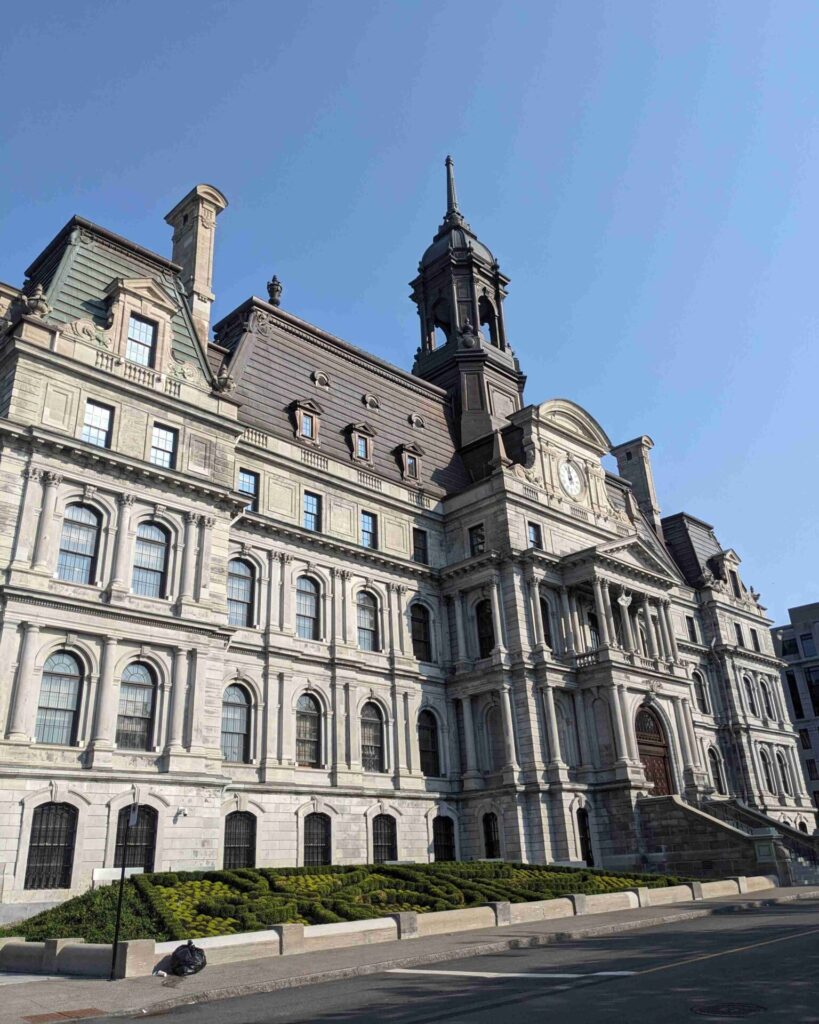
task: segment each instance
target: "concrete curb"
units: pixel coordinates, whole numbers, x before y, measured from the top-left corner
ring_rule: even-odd
[[[361,965],[322,971],[261,982],[217,989],[178,997],[155,1003],[144,1009],[140,1007],[111,1012],[108,1017],[156,1016],[182,1006],[194,1005],[376,974],[398,968],[418,967],[468,957],[501,953],[514,949],[536,948],[566,942],[627,932],[711,916],[715,914],[741,912],[763,907],[768,907],[817,897],[817,890],[764,900],[751,900],[729,905],[715,905],[671,912],[646,920],[637,920],[593,926],[568,932],[555,932],[537,936],[510,937],[477,944],[467,950],[442,950],[437,952],[407,956]]]

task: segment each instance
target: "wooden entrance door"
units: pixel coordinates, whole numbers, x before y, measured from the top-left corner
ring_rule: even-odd
[[[654,784],[652,795],[661,796],[673,793],[668,744],[661,722],[653,710],[643,705],[637,713],[635,727],[639,753],[647,779]]]

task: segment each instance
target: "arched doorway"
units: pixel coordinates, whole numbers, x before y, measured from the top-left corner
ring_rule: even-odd
[[[647,779],[654,784],[652,795],[657,796],[669,795],[673,792],[668,745],[664,730],[656,713],[650,707],[642,706],[637,713],[635,727],[639,754]]]
[[[588,867],[594,867],[594,859],[592,850],[589,817],[588,811],[585,807],[581,807],[576,811],[576,816],[581,857],[585,862]]]

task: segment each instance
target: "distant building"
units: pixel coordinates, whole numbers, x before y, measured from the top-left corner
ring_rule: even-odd
[[[798,746],[805,782],[814,804],[819,805],[819,717],[819,602],[789,609],[790,624],[773,628],[772,633],[777,655],[787,663],[782,672],[783,686],[787,697],[790,716],[799,738]]]
[[[195,187],[166,217],[174,232],[172,261],[79,217],[72,218],[28,268],[22,289],[0,286],[0,723],[0,843],[3,901],[57,898],[89,886],[95,870],[120,865],[164,869],[484,858],[642,867],[692,847],[690,828],[710,828],[707,815],[688,815],[673,846],[648,804],[677,816],[736,800],[803,830],[814,828],[764,610],[741,578],[738,555],[720,544],[710,526],[684,513],[661,518],[645,435],[614,446],[592,415],[563,397],[526,405],[523,374],[503,320],[507,277],[460,213],[448,160],[446,214],[411,283],[421,331],[412,373],[396,368],[284,310],[277,279],[209,329],[216,219],[228,201],[211,185]],[[724,870],[711,840],[697,870]],[[124,827],[133,801],[140,810],[126,850]],[[601,459],[612,452],[620,475],[606,471]]]

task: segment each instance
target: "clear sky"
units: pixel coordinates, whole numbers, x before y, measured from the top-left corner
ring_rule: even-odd
[[[687,0],[683,3],[634,0],[501,0],[230,2],[49,1],[18,6],[4,28],[0,179],[0,278],[19,285],[24,268],[72,214],[80,214],[149,247],[170,255],[170,233],[162,217],[196,182],[213,182],[231,200],[217,227],[215,318],[264,288],[273,271],[284,281],[284,308],[408,369],[420,334],[407,285],[444,212],[444,156],[454,155],[461,209],[512,280],[506,311],[509,336],[528,378],[528,402],[564,395],[589,409],[616,443],[645,432],[655,440],[654,469],[663,513],[685,510],[715,525],[722,545],[738,550],[745,580],[759,589],[772,617],[781,622],[788,607],[818,599],[819,275],[819,5],[813,0]]]

